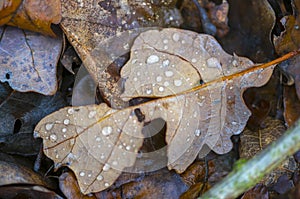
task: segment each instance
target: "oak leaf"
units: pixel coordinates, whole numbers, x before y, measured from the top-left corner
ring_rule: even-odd
[[[182,22],[182,18],[179,9],[176,8],[176,0],[164,1],[147,1],[141,4],[140,0],[122,1],[102,1],[96,2],[93,0],[80,1],[74,0],[61,0],[62,10],[62,21],[60,25],[66,36],[79,55],[84,64],[94,80],[97,84],[105,100],[110,103],[112,107],[119,108],[123,108],[127,106],[119,97],[121,91],[118,90],[117,78],[112,71],[108,69],[107,62],[113,61],[105,54],[99,54],[99,52],[107,52],[107,48],[105,48],[103,44],[106,39],[116,38],[125,31],[130,30],[136,31],[137,29],[156,26],[167,27],[179,27]],[[120,49],[124,51],[123,46],[127,49],[125,53],[128,53],[130,48],[132,38],[136,33],[127,36],[122,35],[117,42],[118,46],[110,46],[108,51],[120,51]],[[94,64],[93,58],[101,59],[101,63]]]
[[[47,156],[54,160],[56,167],[66,165],[74,171],[82,193],[87,193],[100,191],[110,186],[118,177],[122,171],[135,172],[148,171],[157,166],[173,169],[181,173],[192,163],[199,153],[203,156],[211,149],[220,154],[228,152],[232,147],[230,136],[241,132],[245,126],[250,113],[243,101],[242,94],[246,88],[265,84],[271,76],[274,66],[267,65],[254,67],[252,62],[248,59],[229,55],[223,51],[221,47],[213,37],[183,30],[171,29],[151,30],[138,36],[132,47],[131,58],[121,73],[126,79],[124,97],[146,96],[163,97],[146,103],[120,110],[114,110],[105,104],[74,107],[66,107],[44,118],[36,127],[34,136],[43,138],[44,151]],[[144,137],[143,128],[152,121],[160,118],[167,122],[166,135],[165,139],[167,143],[167,163],[151,154],[141,154],[137,152],[142,145]],[[135,161],[145,163],[132,169]],[[135,74],[140,71],[149,74],[139,77]],[[157,151],[156,156],[162,155],[163,151]],[[149,95],[147,81],[152,91]],[[170,75],[170,69],[174,74],[173,80]],[[159,75],[163,76],[160,81],[156,80]],[[169,80],[169,85],[165,85],[165,80]],[[168,58],[169,64],[163,65]],[[130,85],[136,86],[131,90]],[[156,85],[157,81],[163,85]],[[167,43],[169,48],[164,48]]]

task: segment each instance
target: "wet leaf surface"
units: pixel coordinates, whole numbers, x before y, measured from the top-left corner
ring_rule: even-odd
[[[51,23],[58,24],[61,19],[61,7],[60,0],[52,0],[48,1],[36,0],[2,0],[0,3],[0,26],[7,25],[15,26],[24,29],[37,32],[51,36],[55,36],[51,28]]]
[[[46,155],[55,161],[56,166],[66,165],[73,170],[83,193],[97,192],[110,186],[125,168],[133,165],[139,150],[143,143],[144,136],[142,132],[143,126],[153,120],[161,118],[167,122],[167,130],[165,139],[168,145],[167,155],[168,159],[166,164],[166,158],[165,150],[159,150],[154,153],[156,160],[155,164],[148,165],[144,163],[141,167],[135,168],[131,171],[145,171],[151,169],[163,168],[167,164],[169,168],[181,173],[193,162],[199,152],[203,156],[209,152],[206,147],[203,152],[202,147],[207,145],[211,149],[220,154],[228,153],[233,148],[229,137],[242,131],[250,114],[241,97],[244,90],[248,87],[261,85],[265,83],[273,72],[273,66],[269,66],[263,69],[259,67],[248,71],[240,72],[253,65],[251,61],[245,58],[231,56],[225,53],[214,39],[203,34],[204,42],[200,35],[187,31],[172,29],[167,29],[160,31],[149,31],[144,33],[149,36],[144,38],[142,33],[138,39],[145,40],[147,38],[150,42],[150,34],[155,38],[159,33],[171,39],[175,37],[176,42],[190,35],[194,40],[182,40],[188,43],[199,40],[198,46],[204,55],[198,54],[208,60],[199,70],[201,77],[206,84],[182,94],[174,95],[118,111],[110,108],[105,104],[76,107],[67,107],[44,118],[37,126],[35,130],[35,137],[43,137],[44,151]],[[149,53],[146,58],[151,60],[148,64],[154,64],[159,61],[158,56]],[[194,56],[194,53],[189,52],[178,56]],[[146,156],[142,157],[139,161],[147,161]],[[191,63],[196,63],[193,58],[191,57]],[[145,60],[145,55],[138,58]],[[156,44],[158,50],[160,42]],[[236,67],[243,62],[242,66]],[[154,66],[153,72],[157,71]],[[183,145],[182,140],[186,141]],[[133,46],[133,55],[135,51]]]
[[[123,108],[129,105],[123,102],[119,96],[122,92],[119,87],[119,72],[120,68],[125,62],[109,67],[119,55],[121,56],[129,52],[132,41],[144,28],[151,27],[179,27],[182,22],[182,18],[180,13],[176,6],[176,1],[172,0],[168,1],[145,1],[143,4],[138,1],[122,1],[118,2],[102,1],[97,4],[91,0],[80,3],[76,1],[62,1],[62,12],[63,18],[61,26],[70,42],[75,48],[87,69],[98,86],[103,96],[104,100],[114,108]],[[133,30],[132,32],[122,33],[127,30]]]
[[[28,93],[22,94],[10,89],[5,83],[0,86],[0,152],[0,160],[5,163],[36,170],[33,175],[41,172],[47,179],[41,179],[45,185],[49,179],[56,179],[55,186],[49,185],[59,196],[38,185],[6,185],[0,187],[0,198],[18,197],[47,198],[123,198],[127,197],[138,198],[180,198],[196,198],[227,175],[232,169],[233,162],[239,157],[237,152],[239,135],[235,135],[232,139],[235,144],[230,153],[219,155],[209,151],[226,147],[231,150],[230,133],[218,139],[216,133],[209,139],[209,132],[214,132],[219,123],[225,126],[232,122],[229,128],[236,133],[240,133],[231,127],[236,125],[243,129],[244,124],[228,118],[228,115],[238,118],[242,110],[235,109],[245,102],[252,115],[247,127],[261,131],[269,126],[265,119],[269,117],[278,118],[283,122],[283,113],[287,125],[291,125],[291,120],[295,120],[297,113],[295,91],[283,88],[283,84],[291,85],[294,80],[299,97],[298,57],[281,64],[281,71],[277,70],[264,88],[250,88],[244,95],[239,82],[226,77],[212,82],[204,80],[208,77],[194,61],[200,59],[205,61],[206,55],[192,57],[195,48],[189,43],[195,39],[192,34],[176,43],[169,34],[145,36],[144,41],[138,41],[137,37],[149,27],[178,27],[195,31],[213,34],[233,56],[230,65],[235,65],[235,60],[241,58],[233,53],[249,57],[256,62],[262,62],[298,48],[299,0],[286,1],[270,0],[248,2],[205,0],[131,1],[80,1],[61,1],[63,9],[63,19],[62,28],[92,76],[77,71],[79,63],[68,50],[62,56],[58,65],[57,75],[60,94],[50,97]],[[52,2],[5,0],[0,2],[0,25],[10,21],[47,34],[53,34],[49,23],[57,23],[59,19],[52,15],[59,16],[60,2],[51,7]],[[270,175],[265,183],[269,183],[267,187],[258,185],[241,197],[246,198],[268,197],[276,198],[297,183],[299,176],[294,171],[299,161],[299,153],[295,153],[294,160],[290,158],[280,167],[278,172]],[[12,61],[19,57],[21,47],[16,47],[18,42],[25,41],[25,47],[32,51],[22,60],[42,51],[46,57],[51,54],[52,70],[57,64],[58,56],[52,54],[49,49],[42,49],[45,43],[31,37],[31,33],[20,31],[27,35],[15,36],[15,31],[7,33],[1,29],[2,36],[9,35],[7,40],[13,42],[0,45],[5,54],[8,46],[14,46],[10,52]],[[56,114],[55,118],[45,124],[41,134],[48,132],[48,141],[55,145],[45,148],[55,161],[55,168],[51,170],[53,162],[40,153],[36,156],[41,140],[33,140],[32,131],[37,122],[46,115],[66,105],[62,97],[70,103],[71,96],[73,105],[77,106],[105,102],[110,108],[103,104],[84,107],[67,107]],[[84,196],[81,188],[91,182],[91,178],[104,186],[103,191]],[[178,80],[190,81],[186,75],[187,70],[198,77],[191,86],[185,85],[188,92],[184,93]],[[247,143],[256,149],[247,152],[257,152],[256,135],[247,135],[249,139]],[[261,135],[259,147],[263,146],[268,141],[275,139],[275,135]],[[217,47],[210,49],[203,48],[224,65],[217,55],[220,51]],[[15,81],[28,78],[15,69],[13,75]],[[26,176],[27,170],[17,170],[11,177]],[[74,76],[62,67],[61,64],[78,75],[73,89]],[[135,40],[138,45],[133,47],[139,52],[137,57],[130,51]],[[168,170],[164,166],[175,169],[180,172],[187,168],[185,172],[180,175]],[[201,122],[191,119],[193,111],[201,112],[197,116]],[[4,72],[0,76],[6,82],[12,75]],[[201,126],[199,138],[201,143],[196,142],[199,132],[190,126]],[[51,82],[56,84],[55,74],[47,73]],[[26,22],[19,20],[20,14],[33,20]],[[158,55],[159,63],[150,63],[155,57],[148,59],[152,55]],[[167,65],[166,59],[175,63],[173,67],[159,68]],[[64,166],[76,166],[75,175]],[[292,196],[282,195],[286,198],[297,198],[297,192],[291,192]],[[243,63],[238,63],[235,72],[243,70]],[[134,56],[142,67],[132,64]],[[29,42],[33,42],[41,48],[33,49]],[[32,15],[37,7],[43,14]],[[129,72],[129,76],[121,77],[122,70]],[[244,76],[243,81],[247,82],[256,80]],[[217,112],[219,103],[226,112]],[[158,30],[164,33],[163,29],[151,28],[153,34]],[[12,154],[14,158],[20,158],[17,162],[5,154]],[[269,131],[277,129],[277,124],[272,124]],[[35,87],[46,87],[39,82],[34,84]],[[210,147],[203,143],[208,142],[219,147]],[[172,125],[178,115],[179,125]],[[212,119],[215,115],[221,116],[219,121]],[[178,46],[183,52],[176,51],[173,46]],[[276,25],[274,29],[274,10],[276,14]],[[137,125],[138,137],[133,137]],[[206,153],[207,166],[202,158]],[[215,85],[223,92],[215,92]],[[60,175],[60,189],[56,186]],[[43,19],[43,24],[36,30],[37,26]],[[17,19],[10,18],[17,12]],[[151,40],[152,36],[157,40],[157,44]],[[240,147],[246,143],[243,137]],[[157,92],[151,96],[150,89]],[[68,109],[74,110],[71,117]],[[270,38],[275,38],[273,42],[275,46],[270,42]],[[186,156],[177,158],[173,154]],[[103,115],[99,114],[99,108],[103,111]],[[67,42],[66,50],[71,48]],[[133,96],[138,97],[125,102]],[[25,80],[21,86],[29,83]],[[194,98],[196,94],[203,97]],[[123,109],[130,105],[135,107]],[[246,121],[248,116],[240,120]],[[174,67],[180,64],[184,67]],[[114,161],[121,157],[121,161]],[[284,76],[280,75],[283,70]]]
[[[59,178],[59,182],[60,190],[65,194],[63,195],[67,198],[73,198],[90,199],[95,199],[96,197],[92,195],[93,196],[86,196],[82,194],[79,188],[76,178],[72,172],[66,172],[62,174],[61,174]]]
[[[0,82],[8,82],[13,89],[23,92],[34,91],[46,95],[52,95],[57,91],[56,74],[56,67],[62,48],[62,42],[61,38],[52,38],[44,36],[40,34],[22,30],[12,27],[0,27],[0,61],[1,65],[0,72]]]

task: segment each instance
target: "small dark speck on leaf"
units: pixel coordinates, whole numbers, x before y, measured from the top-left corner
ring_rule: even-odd
[[[142,111],[138,108],[134,110],[134,112],[137,117],[139,122],[143,122],[145,119],[145,115],[141,112]]]

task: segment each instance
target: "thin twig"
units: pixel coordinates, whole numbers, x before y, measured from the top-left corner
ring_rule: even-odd
[[[296,126],[286,131],[286,133],[278,140],[272,144],[264,151],[247,162],[239,168],[230,173],[223,181],[216,185],[202,196],[201,199],[205,199],[207,198],[211,199],[215,198],[220,199],[231,198],[235,198],[244,192],[251,188],[263,178],[263,176],[269,173],[278,166],[289,156],[290,156],[300,149],[300,120],[296,122]]]

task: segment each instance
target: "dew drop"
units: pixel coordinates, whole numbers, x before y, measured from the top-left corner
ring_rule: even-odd
[[[161,92],[165,91],[164,90],[164,87],[159,87],[158,91],[159,90]]]
[[[110,165],[106,163],[103,167],[103,171],[108,171],[110,169]]]
[[[162,81],[162,77],[161,76],[157,76],[156,79],[157,82],[161,82]]]
[[[89,117],[90,119],[94,117],[96,115],[96,111],[90,111],[88,115],[88,119]]]
[[[112,133],[112,127],[108,126],[104,127],[103,126],[102,133],[105,137],[106,136],[107,136]]]
[[[74,109],[72,108],[71,108],[67,110],[68,114],[70,114],[70,115],[74,113]]]
[[[104,185],[106,187],[110,186],[108,185],[110,184],[106,182]]]
[[[167,80],[165,83],[164,81],[164,86],[167,87],[169,86],[169,82]]]
[[[96,141],[99,141],[97,142],[101,141],[101,138],[100,137],[96,137]]]
[[[178,42],[180,37],[178,33],[174,33],[172,37],[172,39],[176,42]]]
[[[66,128],[62,128],[62,132],[64,133],[68,131],[67,130]]]
[[[45,129],[47,130],[51,130],[54,124],[53,123],[49,123],[45,125]]]
[[[233,88],[231,85],[229,89],[232,90]]]
[[[191,62],[194,63],[196,63],[198,61],[194,58],[192,58]]]
[[[137,78],[135,77],[132,79],[135,81],[137,81]]]
[[[66,119],[62,122],[66,125],[68,125],[70,122],[70,120],[68,119]]]
[[[171,71],[165,71],[165,75],[166,77],[170,77],[173,76],[174,73]]]
[[[168,39],[164,39],[163,42],[165,44],[167,44],[168,43]]]
[[[88,173],[88,177],[91,177],[93,175],[89,174]]]
[[[128,151],[132,148],[129,146],[130,145],[126,146],[126,150],[128,150]]]
[[[206,60],[207,66],[207,67],[214,68],[219,67],[220,63],[218,59],[214,57],[212,57]]]
[[[235,68],[237,65],[237,60],[233,60],[232,63],[232,64]]]
[[[166,44],[164,47],[164,50],[167,50],[168,48],[168,46]]]
[[[134,64],[137,62],[137,59],[133,59],[131,63]]]
[[[102,175],[98,175],[96,179],[99,181],[102,181],[103,180],[103,176]]]
[[[237,122],[233,121],[232,124],[233,125],[237,125]]]
[[[146,89],[146,94],[148,94],[148,95],[152,93],[152,89]]]
[[[200,129],[196,129],[194,133],[196,135],[194,136],[198,136],[197,137],[201,135],[201,130]]]
[[[81,177],[85,176],[85,174],[82,170],[79,174]]]
[[[126,42],[123,46],[124,49],[127,50],[129,49],[129,44],[127,43]]]
[[[113,161],[112,163],[114,166],[118,165],[118,162],[117,161]]]
[[[53,142],[55,142],[57,140],[57,136],[55,134],[51,134],[50,136],[50,140]]]
[[[159,61],[159,57],[156,55],[151,55],[147,58],[146,62],[147,64],[151,64],[155,63]]]
[[[182,81],[180,80],[174,80],[174,85],[177,86],[181,86],[182,85]]]
[[[169,66],[170,62],[169,60],[165,60],[162,62],[162,66],[165,67]]]

